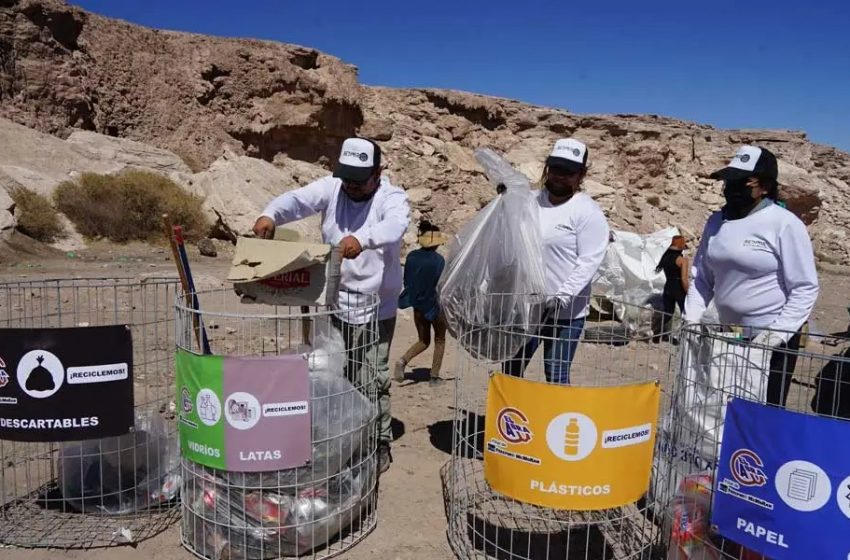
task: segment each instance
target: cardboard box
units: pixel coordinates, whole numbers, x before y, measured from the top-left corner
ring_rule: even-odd
[[[241,237],[237,240],[236,250],[227,280],[233,283],[235,292],[242,297],[243,302],[276,305],[321,305],[336,306],[339,287],[341,257],[337,248],[327,244],[317,244],[280,240],[280,237],[292,239],[292,235],[276,235],[276,239],[270,240]]]

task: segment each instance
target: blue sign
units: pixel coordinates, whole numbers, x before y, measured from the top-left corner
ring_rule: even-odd
[[[715,483],[712,522],[722,536],[775,560],[801,559],[846,560],[850,557],[850,422],[792,412],[735,398],[727,407],[722,446]]]

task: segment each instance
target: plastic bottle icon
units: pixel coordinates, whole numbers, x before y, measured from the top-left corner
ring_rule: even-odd
[[[580,430],[577,418],[571,418],[568,423],[565,430],[564,447],[564,453],[569,456],[575,456],[579,454],[580,434]]]

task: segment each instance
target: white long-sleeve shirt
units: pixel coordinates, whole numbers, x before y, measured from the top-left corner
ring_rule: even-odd
[[[752,327],[750,337],[761,328],[769,328],[779,331],[796,332],[807,320],[816,302],[819,288],[812,244],[805,226],[794,214],[771,202],[742,219],[725,220],[722,212],[716,212],[709,218],[691,271],[692,279],[685,306],[685,316],[688,321],[698,322],[711,301],[715,302],[721,323]]]
[[[604,214],[595,201],[584,192],[575,193],[566,203],[555,206],[549,201],[548,192],[544,189],[538,194],[539,220],[543,241],[543,254],[545,263],[547,292],[558,297],[560,306],[557,319],[572,319],[584,317],[588,314],[591,291],[591,283],[606,254],[609,238],[609,228]]]
[[[386,178],[382,178],[379,188],[371,199],[363,202],[354,202],[343,192],[341,179],[327,176],[298,189],[282,194],[269,203],[262,214],[270,218],[278,225],[298,220],[318,213],[322,213],[322,238],[325,243],[338,244],[345,236],[353,235],[360,243],[364,251],[356,258],[342,260],[339,305],[344,321],[361,325],[373,318],[368,314],[351,310],[362,307],[362,294],[378,294],[380,298],[379,321],[395,317],[402,285],[402,272],[400,257],[403,236],[409,224],[410,212],[407,196],[404,190],[391,184]]]

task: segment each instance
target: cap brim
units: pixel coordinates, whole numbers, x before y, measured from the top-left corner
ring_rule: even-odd
[[[586,167],[581,163],[554,156],[549,156],[546,161],[546,165],[550,168],[556,168],[565,170],[572,173],[582,171]]]
[[[372,167],[358,167],[341,164],[337,164],[333,174],[334,177],[357,182],[362,182],[369,178],[373,174],[374,168]]]
[[[731,167],[727,167],[714,172],[710,176],[710,178],[718,180],[736,180],[745,179],[752,176],[754,172]]]

